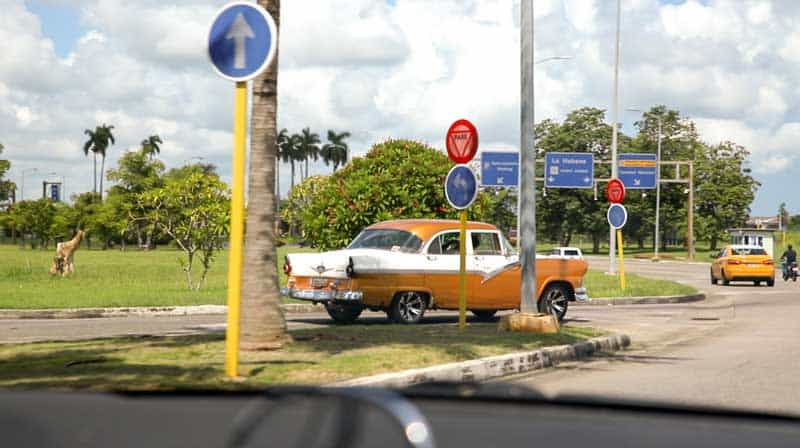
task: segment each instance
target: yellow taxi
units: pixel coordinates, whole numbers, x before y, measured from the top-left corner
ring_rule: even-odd
[[[717,255],[711,265],[710,276],[711,283],[715,285],[721,280],[723,285],[727,285],[732,281],[752,281],[757,287],[763,281],[770,287],[774,286],[775,269],[773,260],[767,253],[763,247],[746,245],[728,245]]]

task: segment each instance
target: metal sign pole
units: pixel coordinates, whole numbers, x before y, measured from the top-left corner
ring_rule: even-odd
[[[459,329],[464,329],[466,322],[466,242],[467,220],[467,215],[466,210],[460,210],[460,245],[459,286]]]
[[[534,50],[533,39],[534,35],[533,0],[522,0],[521,7],[521,105],[520,178],[520,228],[517,235],[520,241],[521,285],[520,310],[524,313],[537,313],[536,280],[536,230],[535,162],[536,158],[534,128],[535,123],[534,110]]]
[[[655,236],[654,241],[655,249],[654,247],[655,254],[654,258],[658,261],[659,257],[660,231],[660,178],[661,156],[662,128],[662,120],[659,114],[658,121],[658,132],[657,149],[656,172],[656,199],[655,222]]]
[[[237,82],[236,87],[234,121],[234,145],[232,171],[231,226],[230,237],[230,252],[228,278],[226,343],[225,372],[228,377],[234,378],[238,376],[240,308],[241,294],[241,277],[243,261],[243,241],[244,227],[243,223],[244,209],[244,188],[247,88],[247,82]]]

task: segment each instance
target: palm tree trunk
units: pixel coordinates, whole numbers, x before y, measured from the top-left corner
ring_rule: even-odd
[[[291,162],[291,184],[290,191],[294,189],[295,183],[295,164],[293,159]]]
[[[93,193],[97,194],[97,190],[96,161],[96,153],[93,153]]]
[[[254,79],[251,118],[251,146],[249,172],[249,197],[246,227],[241,312],[241,350],[280,349],[289,339],[286,330],[286,323],[280,306],[274,226],[275,216],[275,178],[277,90],[278,54],[266,71]],[[265,7],[279,25],[280,0],[258,0],[259,4]]]
[[[102,202],[103,192],[103,187],[104,167],[105,155],[103,155],[101,161],[100,185],[100,189],[99,193],[100,195],[100,199]]]

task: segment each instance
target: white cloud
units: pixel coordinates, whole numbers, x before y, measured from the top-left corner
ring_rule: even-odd
[[[82,155],[83,130],[104,121],[116,125],[117,140],[107,164],[113,165],[120,153],[154,132],[165,138],[162,157],[172,166],[196,156],[217,164],[224,174],[229,172],[232,86],[212,73],[204,49],[209,19],[226,0],[52,0],[76,8],[87,31],[65,59],[57,57],[39,19],[25,9],[24,0],[6,0],[0,22],[0,135],[14,164],[12,171],[37,166],[65,173],[70,193],[86,188],[91,179],[90,162]],[[519,138],[519,0],[400,0],[393,6],[382,0],[282,2],[278,124],[295,132],[308,125],[324,137],[327,129],[350,130],[352,153],[364,153],[374,141],[391,137],[415,138],[442,147],[444,130],[454,118],[468,117],[478,125],[483,149],[515,148]],[[622,13],[620,107],[665,104],[694,119],[705,141],[733,140],[751,149],[757,173],[793,169],[795,142],[800,141],[800,70],[800,33],[795,31],[800,11],[793,2],[689,0],[680,4],[663,4],[658,0],[625,0]],[[574,55],[574,59],[536,65],[536,119],[558,118],[583,105],[610,109],[614,47],[615,1],[539,0],[535,1],[535,60],[557,55]],[[282,166],[282,192],[288,189],[288,166]],[[629,123],[637,117],[621,111],[620,120]],[[330,167],[312,166],[312,172],[329,173]]]

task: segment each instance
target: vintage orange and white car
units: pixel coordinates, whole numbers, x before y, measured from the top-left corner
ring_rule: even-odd
[[[284,270],[288,276],[287,285],[281,291],[284,296],[324,304],[330,316],[337,322],[346,323],[355,321],[364,309],[385,311],[392,321],[400,323],[418,323],[428,309],[458,310],[459,304],[459,221],[411,219],[380,222],[366,228],[343,250],[318,253],[291,253],[286,256]],[[497,310],[520,309],[520,265],[517,253],[502,233],[494,225],[477,222],[468,222],[466,243],[467,308],[480,319],[490,319]],[[561,320],[566,313],[569,301],[589,299],[582,283],[588,266],[585,260],[565,257],[537,257],[536,268],[538,305],[540,311],[554,314]]]

